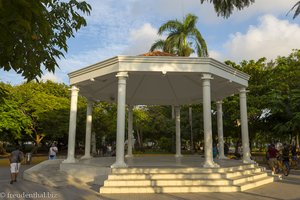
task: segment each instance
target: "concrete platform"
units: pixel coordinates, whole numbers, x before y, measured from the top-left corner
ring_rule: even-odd
[[[81,184],[75,185],[69,185],[65,187],[52,187],[27,181],[22,179],[23,171],[32,167],[32,165],[25,165],[21,167],[20,175],[17,183],[10,185],[10,181],[9,166],[0,167],[0,194],[4,195],[11,194],[17,194],[22,195],[24,192],[30,194],[39,193],[37,194],[49,193],[55,195],[51,200],[57,199],[60,200],[65,199],[88,200],[94,199],[103,200],[177,200],[219,200],[223,199],[258,200],[296,200],[300,199],[300,192],[299,188],[300,184],[300,170],[291,170],[290,175],[286,177],[284,176],[282,181],[278,181],[248,190],[244,192],[218,193],[174,193],[152,194],[100,194],[98,185]],[[49,198],[33,198],[36,200],[42,199],[40,200],[51,199]],[[2,199],[6,199],[4,196]]]
[[[110,166],[115,162],[115,157],[100,157],[82,160],[78,159],[76,163],[68,164],[62,163],[62,159],[46,161],[29,169],[24,172],[24,179],[45,185],[55,187],[60,187],[75,184],[80,184],[99,185],[101,193],[152,193],[162,193],[187,192],[227,192],[242,191],[268,183],[273,182],[274,178],[267,175],[265,169],[260,167],[255,164],[243,164],[241,160],[214,160],[222,167],[218,168],[202,168],[204,158],[199,155],[191,155],[180,158],[176,158],[172,155],[160,155],[156,156],[140,156],[124,159],[128,165],[128,168],[111,169]],[[127,187],[131,187],[129,191]]]

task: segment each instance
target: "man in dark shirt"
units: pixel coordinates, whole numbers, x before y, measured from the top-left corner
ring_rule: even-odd
[[[24,155],[23,157],[23,152],[21,151],[20,150],[18,145],[16,148],[16,150],[12,151],[9,159],[10,161],[11,178],[10,184],[13,184],[13,182],[17,182],[17,178],[20,167],[20,164],[23,159]]]
[[[287,176],[288,176],[290,168],[289,163],[289,158],[290,146],[288,144],[284,144],[284,147],[282,151],[283,162],[286,168],[286,171],[284,175]]]

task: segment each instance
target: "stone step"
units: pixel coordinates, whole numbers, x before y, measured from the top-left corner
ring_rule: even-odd
[[[144,173],[151,174],[160,173],[158,174],[169,173],[217,173],[230,172],[239,170],[243,170],[257,167],[257,164],[249,164],[245,165],[231,167],[223,168],[198,168],[194,167],[188,168],[116,168],[112,169],[112,174],[142,174]]]
[[[259,167],[255,168],[254,168],[243,170],[239,170],[234,172],[230,172],[226,173],[226,177],[228,178],[232,178],[241,176],[250,175],[264,171],[263,170],[263,169]]]
[[[141,186],[139,187],[104,187],[100,188],[100,193],[103,194],[110,194],[131,193],[188,193],[209,192],[236,192],[240,191],[240,187],[236,186],[200,186],[202,187],[196,186],[165,186],[161,187],[153,186],[154,187],[148,186]]]
[[[241,184],[247,182],[257,180],[263,178],[268,177],[268,174],[265,172],[259,172],[254,174],[248,175],[235,177],[230,179],[231,180],[232,180],[233,185]]]
[[[274,182],[274,177],[270,177],[268,176],[266,177],[252,181],[246,182],[242,184],[238,184],[238,186],[240,186],[241,191],[243,191],[257,187],[270,183]]]
[[[104,186],[116,187],[127,186],[133,187],[134,186],[180,186],[198,186],[203,185],[207,186],[212,185],[227,185],[232,184],[232,180],[224,179],[219,179],[215,180],[211,179],[202,180],[186,179],[182,180],[174,179],[168,179],[166,180],[160,179],[156,180],[111,180],[107,180],[104,182]]]
[[[248,181],[251,181],[267,177],[267,174],[263,172],[258,172],[260,173],[251,174],[251,175],[235,177],[234,179],[211,179],[207,178],[199,179],[152,179],[148,180],[138,179],[134,180],[114,179],[109,179],[104,182],[104,186],[116,186],[114,187],[123,186],[184,186],[207,185],[205,186],[214,185],[233,185],[240,184],[244,183]]]
[[[234,171],[236,172],[220,173],[164,173],[160,174],[156,173],[152,174],[144,174],[140,173],[136,174],[128,173],[130,174],[112,174],[108,176],[108,180],[134,180],[138,179],[139,180],[143,179],[143,180],[147,179],[151,180],[166,179],[214,179],[227,178],[231,178],[245,175],[249,175],[257,173],[262,172],[262,168],[251,168],[253,169]]]

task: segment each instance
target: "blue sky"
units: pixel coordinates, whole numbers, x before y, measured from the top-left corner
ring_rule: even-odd
[[[292,14],[285,16],[289,9],[299,0],[258,0],[251,6],[241,11],[235,11],[227,20],[217,16],[211,4],[207,3],[201,5],[199,0],[87,0],[91,5],[93,9],[90,16],[87,17],[88,25],[75,34],[75,38],[71,38],[68,42],[69,47],[69,51],[65,54],[66,58],[58,61],[60,68],[56,70],[55,74],[44,73],[43,80],[49,79],[59,82],[69,83],[67,73],[87,66],[117,55],[138,55],[147,52],[154,41],[158,39],[157,30],[160,25],[171,19],[182,19],[185,14],[192,13],[199,17],[197,25],[208,46],[210,57],[223,61],[228,59],[238,63],[243,60],[256,59],[262,57],[266,57],[270,60],[275,58],[279,55],[284,56],[292,52],[292,49],[300,49],[300,16],[293,21]],[[0,81],[16,84],[22,83],[24,80],[13,71],[9,72],[0,71]]]

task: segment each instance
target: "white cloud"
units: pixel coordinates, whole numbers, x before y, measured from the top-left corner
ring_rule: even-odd
[[[130,30],[130,32],[128,42],[129,42],[128,46],[124,51],[123,53],[129,55],[139,55],[143,53],[149,52],[149,50],[151,46],[159,37],[157,34],[157,29],[151,26],[151,24],[147,23],[141,27],[137,29],[134,29]]]
[[[65,59],[58,60],[58,63],[60,67],[59,69],[56,69],[55,74],[57,77],[65,83],[68,83],[68,73],[88,66],[97,63],[114,56],[120,55],[123,50],[126,47],[121,45],[116,44],[112,44],[111,46],[104,47],[102,48],[94,49],[84,52],[67,56]]]
[[[213,58],[217,60],[223,61],[224,59],[224,58],[221,52],[220,52],[216,50],[209,50],[209,57]]]
[[[275,17],[271,15],[265,15],[260,18],[258,26],[250,26],[248,30],[245,34],[238,32],[232,35],[230,39],[226,42],[224,46],[227,53],[228,59],[232,59],[236,61],[240,61],[244,59],[257,59],[262,57],[266,57],[269,59],[273,59],[280,55],[280,56],[284,56],[289,54],[292,50],[300,47],[300,26],[297,24],[291,23],[286,20],[280,20]]]
[[[57,83],[62,82],[62,80],[60,80],[60,78],[55,75],[55,74],[47,72],[48,73],[46,73],[41,77],[41,81],[45,82],[45,81],[49,80]]]

